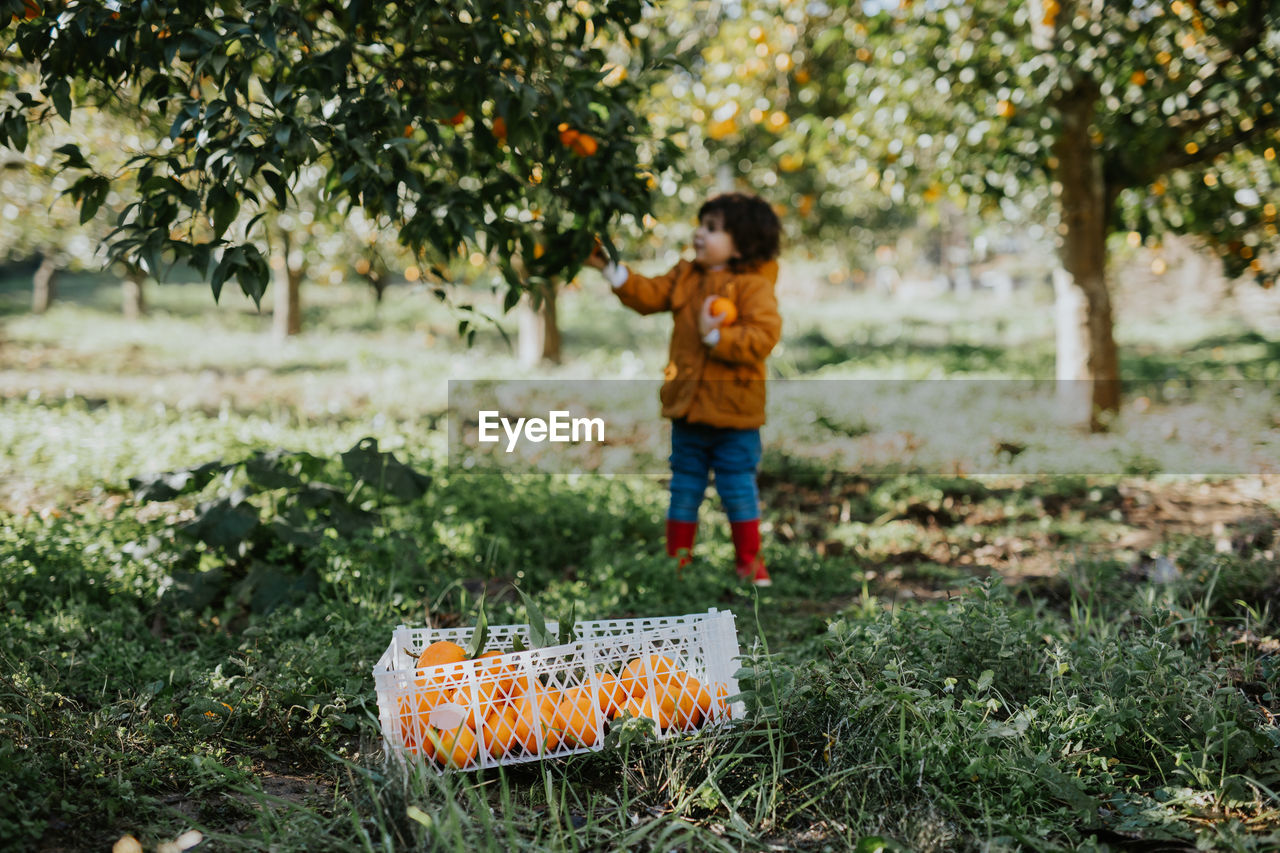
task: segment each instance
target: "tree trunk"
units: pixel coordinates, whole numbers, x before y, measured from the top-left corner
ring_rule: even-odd
[[[542,357],[543,361],[558,364],[562,364],[561,336],[558,324],[557,297],[557,285],[553,282],[546,287],[541,311],[543,322],[543,338]]]
[[[556,302],[556,288],[553,284],[544,289],[540,303],[536,308],[532,294],[526,295],[519,303],[517,348],[519,361],[526,366],[532,366],[541,362],[562,363],[561,339]]]
[[[52,254],[46,253],[41,256],[41,262],[33,276],[33,292],[32,311],[36,314],[44,314],[56,299],[56,280],[57,268]]]
[[[1077,378],[1088,386],[1090,403],[1088,421],[1091,432],[1103,431],[1118,411],[1120,403],[1118,356],[1114,335],[1112,307],[1106,273],[1106,240],[1111,201],[1104,179],[1101,161],[1090,138],[1090,128],[1097,89],[1082,85],[1060,102],[1063,125],[1056,147],[1063,227],[1062,266],[1083,296],[1085,321],[1083,326],[1084,350],[1087,354],[1082,375]],[[1072,329],[1059,329],[1059,340],[1072,333]]]
[[[276,271],[275,296],[273,315],[273,332],[275,337],[282,340],[299,334],[301,330],[300,285],[303,275],[303,269],[290,267],[286,258]]]
[[[144,284],[146,276],[142,269],[130,266],[122,282],[123,312],[126,319],[131,320],[140,319],[146,312],[144,292]]]
[[[305,263],[300,259],[295,267],[291,265],[292,241],[289,231],[279,231],[280,243],[279,252],[272,260],[271,265],[275,272],[275,292],[273,314],[273,334],[276,339],[283,340],[299,334],[301,330],[300,286],[305,270]]]

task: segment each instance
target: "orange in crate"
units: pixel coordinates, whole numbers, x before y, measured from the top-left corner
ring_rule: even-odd
[[[743,706],[726,698],[737,694],[738,646],[733,614],[712,610],[706,613],[642,619],[585,621],[574,624],[571,639],[530,649],[533,630],[527,625],[488,626],[484,653],[468,660],[466,648],[475,648],[475,628],[432,629],[399,627],[374,671],[383,741],[391,756],[423,758],[442,772],[510,765],[604,749],[610,725],[624,714],[653,719],[657,737],[665,739],[742,716]],[[570,637],[548,622],[542,638]]]

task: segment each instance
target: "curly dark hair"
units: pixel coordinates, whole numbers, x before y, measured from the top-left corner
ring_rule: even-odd
[[[706,201],[698,211],[699,221],[707,214],[722,214],[725,229],[730,235],[739,254],[729,264],[731,271],[741,272],[751,269],[766,261],[776,258],[779,252],[781,226],[778,218],[769,204],[756,195],[735,192],[717,195]]]

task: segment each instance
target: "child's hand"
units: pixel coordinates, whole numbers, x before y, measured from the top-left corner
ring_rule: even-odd
[[[699,330],[700,336],[704,337],[714,329],[720,328],[725,319],[724,315],[712,314],[710,310],[711,306],[718,297],[712,295],[705,298],[698,319]]]
[[[603,246],[600,240],[596,238],[592,253],[584,262],[588,266],[601,270],[607,265],[608,259],[604,251]]]

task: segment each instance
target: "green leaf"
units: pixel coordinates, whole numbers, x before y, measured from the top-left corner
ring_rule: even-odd
[[[320,483],[307,483],[291,497],[301,506],[323,512],[322,520],[343,536],[349,536],[373,526],[378,520],[377,514],[363,509],[350,503],[342,491],[331,485]]]
[[[73,168],[86,169],[90,168],[90,164],[85,158],[78,145],[68,143],[58,148],[53,153],[61,155],[66,159],[61,168]]]
[[[468,658],[476,658],[483,650],[487,643],[488,631],[487,615],[485,609],[485,594],[482,592],[477,608],[476,625],[466,651]]]
[[[70,83],[65,77],[56,81],[49,91],[49,95],[58,114],[64,121],[70,122],[71,110]]]
[[[171,500],[177,496],[200,491],[215,477],[229,467],[220,461],[211,461],[198,466],[129,479],[129,486],[134,492],[134,500],[138,503]]]
[[[570,601],[567,614],[562,614],[558,625],[559,643],[563,645],[571,643],[575,640],[575,623],[576,601]]]
[[[366,437],[341,455],[343,467],[355,477],[378,491],[406,501],[416,500],[425,494],[431,483],[431,478],[418,472],[397,460],[392,453],[379,451],[376,438]]]
[[[246,540],[259,525],[259,513],[256,507],[241,500],[238,494],[201,504],[193,520],[177,528],[178,532],[214,548],[230,549]]]
[[[219,299],[222,288],[225,282],[235,272],[242,262],[243,258],[243,250],[239,247],[224,251],[211,278],[211,285],[216,303]]]
[[[301,486],[303,482],[301,475],[305,472],[318,473],[324,462],[311,454],[278,449],[270,451],[261,451],[244,460],[244,469],[251,482],[265,489],[287,488]]]
[[[317,528],[292,524],[278,517],[269,523],[268,528],[273,536],[282,542],[298,547],[307,548],[318,546],[323,540],[323,531]]]
[[[240,203],[236,195],[219,185],[212,190],[209,195],[209,201],[215,238],[220,238],[235,219],[239,212]]]
[[[179,571],[172,573],[170,585],[161,593],[161,602],[176,609],[194,612],[202,611],[225,596],[230,583],[225,567],[220,565],[205,571]]]
[[[232,591],[237,599],[247,604],[251,611],[258,614],[267,614],[286,603],[303,598],[319,589],[319,581],[314,571],[308,570],[299,575],[291,573],[275,565],[255,561],[248,574]]]
[[[558,644],[555,638],[548,632],[543,614],[531,598],[521,588],[515,587],[525,606],[529,619],[530,648],[542,648]]]
[[[989,669],[983,671],[980,675],[975,685],[975,692],[980,693],[987,691],[990,688],[994,678],[994,671]]]
[[[287,183],[283,177],[277,172],[264,170],[261,174],[264,179],[274,194],[276,206],[281,210],[287,209],[288,204],[288,192]]]

